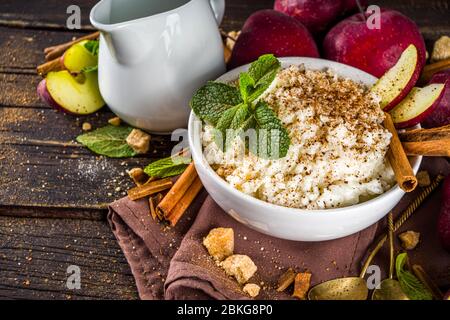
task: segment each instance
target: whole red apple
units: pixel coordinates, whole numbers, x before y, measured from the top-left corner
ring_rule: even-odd
[[[380,28],[369,29],[365,19],[370,15],[358,13],[345,19],[332,28],[325,37],[323,45],[325,58],[353,66],[369,73],[379,78],[396,63],[402,53],[410,44],[414,44],[418,51],[418,57],[417,70],[411,82],[408,86],[412,88],[419,77],[421,69],[425,63],[426,57],[425,44],[423,38],[414,22],[399,12],[382,8],[380,16]]]
[[[308,30],[296,19],[274,10],[262,10],[256,12],[249,17],[243,27],[240,35],[235,44],[228,66],[230,68],[234,68],[249,63],[258,59],[261,55],[271,53],[278,57],[298,56],[313,57],[319,57],[319,53],[316,44]]]
[[[438,127],[450,124],[450,69],[447,69],[434,74],[429,83],[441,83],[445,85],[443,96],[435,109],[421,124],[423,127],[428,128]]]
[[[326,29],[331,23],[335,22],[337,18],[342,12],[343,8],[343,4],[341,0],[275,0],[274,9],[295,18],[303,24],[311,33],[315,35],[326,30]]]

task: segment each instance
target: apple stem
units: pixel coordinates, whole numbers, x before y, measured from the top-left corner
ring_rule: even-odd
[[[365,12],[363,7],[360,2],[360,0],[356,0],[356,3],[361,14],[362,14],[364,21],[366,21]]]

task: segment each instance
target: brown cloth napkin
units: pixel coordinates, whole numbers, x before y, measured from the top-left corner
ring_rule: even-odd
[[[147,201],[134,201],[124,198],[110,205],[108,220],[115,235],[129,263],[136,281],[138,291],[141,299],[248,299],[236,281],[226,276],[223,270],[212,261],[202,243],[203,237],[207,235],[210,229],[217,227],[232,227],[235,233],[235,253],[249,255],[257,266],[258,271],[251,281],[264,287],[257,299],[290,299],[289,292],[279,294],[275,289],[279,276],[291,267],[299,271],[310,271],[312,275],[312,285],[334,278],[359,274],[361,263],[369,246],[377,234],[385,231],[385,221],[381,222],[351,236],[331,241],[311,243],[280,240],[257,232],[239,223],[228,215],[203,191],[197,198],[175,228],[170,228],[154,222],[150,216]],[[420,263],[436,282],[442,286],[450,286],[450,255],[440,247],[436,233],[436,223],[441,201],[441,193],[438,189],[421,207],[399,232],[406,230],[421,232],[421,242],[417,248],[409,253],[412,263]],[[450,164],[443,158],[429,158],[424,161],[422,168],[429,171],[432,177],[440,173],[445,175],[450,174]],[[400,213],[415,197],[419,191],[406,195],[395,209],[395,214]],[[375,262],[383,270],[388,269],[388,256],[386,247],[378,256]],[[397,251],[401,250],[400,243],[396,242]]]

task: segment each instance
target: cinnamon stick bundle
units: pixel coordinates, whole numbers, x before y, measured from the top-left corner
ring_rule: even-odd
[[[93,40],[98,38],[100,34],[98,31],[87,35],[65,43],[58,45],[50,47],[44,49],[45,57],[46,61],[49,61],[59,57],[63,55],[65,51],[71,47],[73,45],[81,41],[86,40]]]
[[[435,140],[450,139],[450,125],[440,127],[427,129],[415,129],[406,131],[399,134],[400,140],[404,142],[417,142]]]
[[[422,73],[420,81],[423,83],[427,83],[435,73],[444,70],[448,68],[450,68],[450,59],[447,59],[440,61],[425,66]]]
[[[168,216],[165,215],[166,220],[169,222],[172,227],[176,225],[179,220],[188,208],[200,191],[202,190],[203,186],[201,180],[197,176],[192,184],[183,196],[169,213]]]
[[[167,179],[163,179],[152,181],[147,184],[133,188],[129,190],[128,191],[128,196],[132,201],[137,200],[165,190],[169,189],[173,184],[170,178],[165,178]]]
[[[195,167],[193,163],[191,163],[175,183],[161,202],[158,207],[164,214],[164,216],[168,216],[168,215],[183,196],[187,191],[197,177],[197,173]]]
[[[392,136],[390,147],[387,153],[387,157],[394,171],[397,182],[401,189],[406,192],[410,192],[414,191],[418,184],[418,180],[415,176],[409,161],[401,143],[390,114],[385,113],[385,117],[384,124],[385,128],[391,132]]]
[[[425,141],[407,142],[403,142],[403,147],[407,155],[416,156],[431,156],[440,157],[438,156],[450,157],[450,138],[446,139],[434,140]]]
[[[52,71],[59,71],[63,69],[61,62],[59,57],[53,60],[52,60],[40,65],[36,68],[37,74],[41,76],[45,76],[47,74]]]

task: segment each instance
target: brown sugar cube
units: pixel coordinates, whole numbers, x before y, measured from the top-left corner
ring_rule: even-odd
[[[121,122],[121,119],[119,117],[115,117],[110,119],[109,118],[108,123],[114,126],[120,126]]]
[[[431,180],[428,172],[426,171],[421,171],[417,173],[416,178],[418,179],[418,183],[420,187],[426,187],[430,185],[431,184]]]
[[[295,278],[296,275],[294,270],[291,268],[290,268],[282,275],[281,276],[278,281],[278,286],[276,290],[279,292],[283,292],[285,290],[294,282]]]
[[[450,37],[446,36],[442,36],[435,42],[432,53],[431,58],[431,62],[435,62],[443,60],[448,59],[450,58]]]
[[[216,228],[211,230],[207,236],[203,239],[203,244],[207,249],[210,255],[216,260],[221,261],[233,254],[234,248],[234,232],[232,228]]]
[[[243,284],[247,283],[250,278],[254,275],[257,270],[257,268],[251,258],[245,255],[232,255],[219,264],[225,271],[229,276],[234,276],[239,283]]]
[[[92,125],[88,122],[84,122],[82,125],[82,130],[85,131],[90,131],[92,129]]]
[[[136,185],[142,185],[147,182],[149,178],[147,174],[145,173],[143,169],[139,168],[134,168],[130,170],[129,169],[128,174],[132,180],[133,180]]]
[[[294,287],[294,292],[292,296],[297,298],[301,300],[305,300],[310,287],[311,275],[311,273],[298,273],[295,278]]]
[[[249,283],[250,284],[246,284],[243,288],[244,293],[248,294],[250,297],[254,298],[258,296],[261,288],[257,284]]]
[[[399,238],[402,242],[402,247],[406,250],[413,250],[418,244],[420,240],[420,233],[412,231],[407,231],[399,235]]]
[[[126,139],[127,144],[136,152],[139,154],[143,154],[148,152],[150,144],[150,142],[151,136],[146,133],[138,129],[133,129]]]

